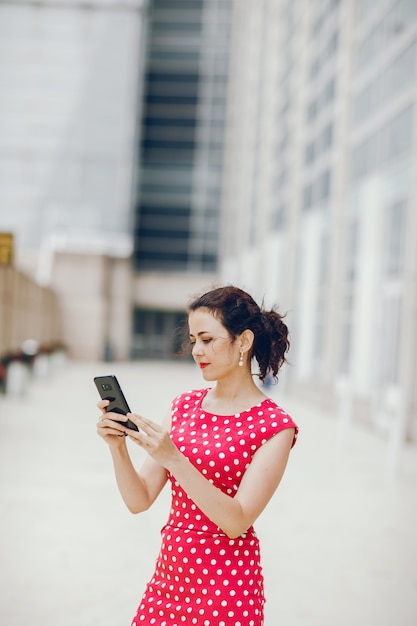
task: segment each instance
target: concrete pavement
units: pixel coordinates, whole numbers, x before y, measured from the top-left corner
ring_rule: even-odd
[[[46,377],[32,380],[25,397],[0,397],[0,581],[0,626],[128,626],[154,566],[159,546],[159,531],[168,514],[169,496],[167,488],[150,512],[134,517],[124,507],[116,488],[108,449],[95,433],[97,394],[91,379],[98,374],[116,373],[133,408],[157,420],[165,413],[173,396],[186,389],[205,386],[198,371],[191,363],[142,362],[131,364],[70,364]],[[270,394],[292,415],[302,429],[281,486],[256,526],[262,545],[267,600],[265,626],[416,626],[417,614],[417,447],[408,445],[404,452],[401,475],[395,482],[386,478],[387,441],[359,426],[353,427],[350,448],[342,451],[338,446],[337,420],[275,390]],[[131,451],[138,464],[143,458],[141,450]]]

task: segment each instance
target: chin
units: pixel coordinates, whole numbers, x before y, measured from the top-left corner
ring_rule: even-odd
[[[211,381],[216,380],[216,376],[215,378],[214,376],[209,374],[204,368],[201,372],[203,379],[207,381]]]

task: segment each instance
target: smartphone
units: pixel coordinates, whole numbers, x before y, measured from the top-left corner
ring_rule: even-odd
[[[94,382],[100,395],[103,400],[109,400],[110,404],[106,407],[106,411],[113,412],[124,415],[131,412],[122,390],[116,376],[112,375],[105,376],[99,376],[94,378]],[[130,429],[138,431],[137,426],[129,419],[126,421],[122,421],[123,425]]]

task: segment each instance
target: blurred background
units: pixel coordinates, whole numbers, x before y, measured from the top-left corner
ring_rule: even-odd
[[[265,556],[269,596],[269,624],[288,623],[298,626],[416,624],[417,328],[417,0],[0,0],[0,372],[2,544],[2,623],[12,626],[30,623],[86,626],[126,624],[131,616],[133,589],[142,589],[150,572],[141,569],[137,585],[138,556],[127,535],[119,538],[120,552],[102,551],[111,527],[114,538],[128,523],[117,494],[108,495],[113,479],[110,463],[89,424],[97,399],[91,378],[105,368],[120,375],[129,397],[151,414],[157,403],[184,389],[184,380],[194,380],[190,363],[174,361],[179,344],[174,331],[184,322],[187,300],[215,286],[232,283],[249,291],[258,301],[286,312],[293,347],[279,386],[303,433],[269,521],[259,522],[269,541]],[[151,535],[162,524],[159,509],[130,530],[145,538],[149,555],[139,563],[151,563],[160,541]],[[116,595],[111,584],[115,575],[125,581]],[[70,389],[78,398],[77,412],[67,398]],[[385,482],[386,474],[401,481]]]
[[[397,415],[398,436],[416,440],[417,354],[416,70],[417,4],[414,0],[90,0],[0,1],[0,294],[0,351],[2,384],[7,388],[7,371],[17,360],[33,363],[35,357],[65,351],[73,360],[171,359],[178,347],[172,333],[181,324],[188,299],[216,284],[233,283],[249,290],[257,299],[285,310],[292,337],[291,364],[284,377],[287,389],[331,408],[343,396],[357,418],[383,434]]]

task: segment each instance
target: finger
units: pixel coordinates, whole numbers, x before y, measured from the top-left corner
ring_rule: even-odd
[[[106,429],[109,434],[111,430],[112,431],[116,431],[120,432],[124,434],[126,429],[123,423],[115,420],[108,417],[103,416],[98,420],[97,425],[98,428]]]
[[[144,431],[145,433],[150,434],[154,432],[161,432],[161,427],[157,424],[150,420],[138,414],[134,414],[131,413],[126,416],[137,425],[139,429]]]
[[[129,421],[132,422],[132,425],[136,425],[138,428],[138,430],[129,427],[129,425],[126,425],[126,432],[129,434],[133,435],[133,438],[135,438],[139,440],[143,438],[141,437],[144,436],[147,440],[148,436],[148,435],[145,431],[145,430],[139,427],[139,420],[137,419],[131,419],[132,416],[129,416]]]
[[[127,413],[125,418],[129,420],[134,424],[140,429],[139,424],[143,425],[140,418],[142,417],[137,414],[131,413]]]
[[[126,427],[125,431],[128,436],[137,443],[138,443],[142,446],[149,445],[150,440],[152,439],[152,431],[147,432],[143,426],[145,425],[138,418],[138,416],[135,416],[137,421],[133,422],[138,426],[138,431],[131,428]]]
[[[102,410],[104,410],[104,408],[110,404],[109,400],[102,400],[97,403],[97,407]]]
[[[106,428],[102,428],[100,434],[105,437],[112,435],[113,436],[123,437],[125,436],[125,432],[115,428],[107,427]]]
[[[115,422],[120,423],[125,423],[128,419],[126,415],[118,413],[112,412],[105,412],[105,416],[109,419]]]
[[[97,423],[97,428],[107,428],[108,426],[108,425],[104,417],[100,417]]]
[[[125,433],[129,439],[130,439],[144,449],[146,449],[149,445],[149,437],[141,431],[139,432],[132,429],[126,429]]]

